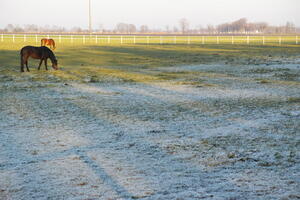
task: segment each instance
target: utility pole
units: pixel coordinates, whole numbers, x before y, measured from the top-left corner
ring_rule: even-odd
[[[91,15],[91,0],[89,0],[89,31],[90,35],[92,32],[92,28]]]

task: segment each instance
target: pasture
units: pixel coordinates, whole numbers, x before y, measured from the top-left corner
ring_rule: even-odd
[[[209,44],[178,42],[174,44],[160,44],[159,37],[155,44],[114,43],[109,44],[75,40],[71,43],[57,41],[57,47],[54,52],[58,60],[59,70],[45,71],[44,66],[37,70],[38,60],[29,60],[30,72],[20,73],[19,51],[24,45],[40,45],[34,38],[0,42],[0,199],[265,199],[297,199],[300,195],[299,191],[300,99],[300,46],[292,42],[284,44],[231,44],[229,39],[228,43]]]

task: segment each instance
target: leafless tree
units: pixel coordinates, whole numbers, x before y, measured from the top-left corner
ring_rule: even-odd
[[[175,25],[173,28],[173,32],[176,33],[180,32],[179,31],[179,30]]]
[[[13,32],[15,27],[14,26],[13,24],[8,24],[5,28],[6,31],[7,29],[7,32]]]
[[[300,33],[300,28],[295,26],[292,22],[288,22],[284,25],[278,26],[271,26],[264,22],[247,22],[247,18],[242,18],[235,21],[226,23],[220,24],[215,27],[212,25],[208,25],[204,28],[200,25],[195,28],[190,28],[188,20],[184,18],[179,20],[179,26],[169,27],[171,26],[167,25],[162,29],[158,28],[149,30],[151,29],[146,25],[142,25],[139,30],[140,33],[180,33],[184,34],[189,33],[193,34],[202,33],[207,33],[211,34],[220,33],[230,33],[228,34],[237,33],[247,33],[245,34],[254,33],[272,33],[276,34],[289,33]],[[1,32],[6,32],[10,33],[19,32],[66,32],[70,31],[79,33],[88,32],[88,30],[80,27],[74,27],[70,29],[67,29],[63,27],[46,25],[42,26],[38,26],[33,24],[19,25],[8,24],[2,29],[0,29]],[[96,31],[103,33],[118,33],[131,34],[139,32],[134,24],[118,23],[114,29],[110,30],[104,30],[103,25],[99,25],[99,29]]]
[[[126,33],[133,34],[131,33],[136,33],[137,31],[136,26],[133,24],[128,24],[128,32]]]
[[[247,21],[247,19],[246,18],[242,18],[238,20],[233,22],[232,23],[231,25],[234,32],[245,32]]]
[[[116,26],[116,31],[119,33],[128,33],[128,24],[124,23],[118,23]]]
[[[285,33],[294,33],[296,29],[295,30],[295,25],[291,22],[287,22],[285,26]]]
[[[82,29],[79,27],[73,27],[72,29],[71,27],[71,32],[82,32]]]
[[[140,28],[140,32],[143,33],[148,33],[149,31],[149,29],[147,25],[142,25]]]
[[[182,33],[183,34],[187,33],[189,28],[189,21],[185,18],[183,18],[179,20],[179,26]]]
[[[103,24],[99,24],[98,26],[98,30],[95,30],[101,33],[105,32],[104,31],[104,25]]]
[[[265,22],[258,22],[260,23],[256,23],[257,31],[261,33],[264,33],[268,27],[268,24]]]
[[[215,29],[214,26],[209,24],[208,26],[207,24],[207,31],[210,35],[211,34],[215,33]]]

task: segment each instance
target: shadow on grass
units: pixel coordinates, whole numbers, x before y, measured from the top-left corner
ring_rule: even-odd
[[[120,73],[112,70],[120,70],[122,74],[121,79],[127,81],[131,81],[142,74],[151,75],[147,69],[154,69],[157,67],[166,67],[186,65],[206,64],[215,63],[222,63],[234,65],[237,64],[258,63],[266,63],[270,57],[274,57],[295,56],[299,55],[299,50],[298,46],[269,46],[228,44],[224,45],[210,44],[203,45],[169,44],[160,45],[156,44],[144,45],[140,44],[134,45],[114,45],[106,46],[86,45],[72,46],[70,45],[62,46],[55,51],[60,69],[58,73],[50,71],[49,73],[64,80],[82,80],[87,77],[96,77],[95,81],[98,76],[107,76],[120,77]],[[19,70],[20,61],[19,50],[0,50],[1,68],[2,74],[8,74]],[[30,69],[34,72],[40,60],[30,59],[29,64]],[[148,77],[149,80],[155,79],[162,79],[162,77]],[[125,73],[137,72],[137,74],[125,75]],[[42,69],[39,73],[45,73]],[[48,62],[49,68],[52,63]],[[142,76],[140,79],[146,78]]]

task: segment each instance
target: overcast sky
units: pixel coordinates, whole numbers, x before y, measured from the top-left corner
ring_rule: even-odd
[[[273,25],[283,25],[288,21],[293,23],[297,26],[300,26],[300,0],[91,0],[92,4],[92,20],[93,28],[99,28],[100,24],[107,28],[114,28],[117,23],[121,22],[134,24],[138,26],[145,24],[152,28],[165,28],[168,24],[170,28],[178,25],[179,19],[184,18],[188,19],[191,27],[196,27],[200,25],[205,26],[209,24],[215,25],[236,20],[245,16],[250,22],[259,22],[263,21]],[[69,28],[76,26],[83,28],[88,28],[88,0],[0,0],[0,28],[4,28],[8,24],[20,25],[29,24],[35,24],[40,26],[47,25],[51,25],[63,26]]]

